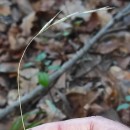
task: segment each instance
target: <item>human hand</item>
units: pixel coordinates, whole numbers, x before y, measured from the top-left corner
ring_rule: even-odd
[[[130,130],[130,128],[129,128],[126,126],[122,124],[108,119],[98,116],[93,116],[91,117],[81,118],[68,120],[64,121],[57,122],[44,124],[40,126],[35,127],[31,129],[28,130]]]

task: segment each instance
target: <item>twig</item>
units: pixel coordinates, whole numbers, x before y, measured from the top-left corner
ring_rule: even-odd
[[[129,10],[130,10],[130,4],[126,7],[115,16],[107,25],[103,28],[93,37],[86,43],[85,42],[85,46],[74,55],[73,58],[68,61],[64,64],[63,65],[59,70],[52,75],[50,77],[50,82],[52,83],[60,76],[75,64],[77,61],[78,60],[89,50],[91,46],[97,42],[106,32],[109,28],[113,26],[114,24],[115,23],[121,19],[123,16],[124,18],[124,13]],[[31,100],[35,98],[38,95],[42,93],[42,95],[46,95],[46,93],[47,93],[49,89],[51,89],[52,86],[48,87],[49,88],[44,88],[40,86],[37,86],[34,90],[22,97],[21,98],[21,104],[23,104],[27,103]],[[19,101],[14,102],[12,105],[11,105],[7,107],[2,110],[0,110],[0,119],[1,119],[8,115],[12,112],[18,107],[19,107]]]

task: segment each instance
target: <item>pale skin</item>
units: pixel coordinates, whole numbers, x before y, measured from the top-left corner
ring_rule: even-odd
[[[93,116],[91,117],[81,118],[68,120],[66,121],[57,122],[44,124],[30,129],[28,130],[130,130],[130,128],[129,128],[126,126],[122,124],[115,121],[110,120],[99,116]]]

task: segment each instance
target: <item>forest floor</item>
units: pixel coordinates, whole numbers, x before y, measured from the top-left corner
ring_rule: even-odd
[[[23,130],[20,117],[17,81],[17,70],[20,59],[28,43],[38,32],[42,27],[60,11],[61,12],[56,19],[60,19],[72,13],[95,9],[108,6],[113,8],[108,10],[99,11],[92,13],[73,16],[67,20],[53,26],[46,31],[42,33],[34,39],[27,49],[22,60],[20,72],[20,91],[21,95],[24,120],[27,129],[28,128],[44,123],[81,117],[100,115],[123,123],[126,125],[130,126],[130,21],[130,3],[126,0],[47,0],[0,0],[0,130],[18,130]],[[128,7],[126,11],[121,11]],[[119,19],[117,16],[119,13]]]

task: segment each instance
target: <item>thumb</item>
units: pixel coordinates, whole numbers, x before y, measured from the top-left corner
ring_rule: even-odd
[[[44,124],[33,128],[28,130],[130,130],[127,126],[124,126],[124,125],[114,121],[101,117],[97,116],[93,116],[91,117],[81,118],[68,120],[66,121],[57,122]]]

